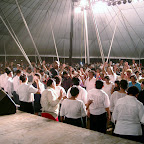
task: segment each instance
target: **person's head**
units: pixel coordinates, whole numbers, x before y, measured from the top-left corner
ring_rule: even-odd
[[[16,75],[19,76],[21,75],[21,70],[16,70]]]
[[[128,87],[128,81],[126,80],[121,80],[120,83],[120,88],[126,90]]]
[[[27,72],[30,73],[32,72],[32,69],[29,67],[28,66]]]
[[[126,71],[128,78],[130,78],[132,73],[132,70],[131,69],[127,69]]]
[[[106,83],[109,83],[110,79],[110,77],[109,76],[105,76],[104,79]]]
[[[114,82],[115,86],[116,87],[120,87],[120,82],[121,81],[117,80]]]
[[[137,78],[135,74],[133,74],[133,76],[132,74],[130,78],[132,83],[135,83],[137,80]]]
[[[57,86],[61,84],[61,77],[59,76],[55,76],[54,78]]]
[[[77,97],[79,93],[79,89],[75,86],[72,86],[70,90],[70,93],[72,97]]]
[[[21,83],[24,83],[28,81],[28,79],[26,75],[24,74],[22,74],[19,79],[23,82]]]
[[[141,74],[142,77],[144,77],[144,71],[142,71]]]
[[[36,76],[34,77],[40,80],[41,79],[41,75],[38,73],[37,73],[33,76]]]
[[[129,86],[127,93],[128,95],[137,97],[139,93],[139,89],[135,86],[131,86],[130,88]]]
[[[56,69],[58,69],[60,64],[58,63],[60,62],[56,61],[53,63],[53,67]]]
[[[92,70],[91,70],[87,73],[89,73],[89,78],[93,78],[95,74],[96,73]]]
[[[80,79],[77,77],[73,77],[72,80],[72,84],[77,86],[80,85]]]
[[[139,74],[139,71],[135,71],[135,74],[138,78]]]
[[[142,91],[144,88],[144,81],[142,81],[141,86]]]
[[[68,77],[68,72],[66,71],[63,72],[63,77],[66,77],[64,78]]]
[[[55,83],[54,79],[50,78],[51,79],[48,79],[47,83],[47,87],[51,87],[51,88],[55,89],[56,85],[56,81]]]
[[[97,80],[95,84],[97,90],[98,89],[102,89],[102,88],[104,85],[103,81],[101,80]]]
[[[44,75],[44,71],[42,70],[40,70],[40,73],[43,77]]]
[[[101,71],[100,67],[99,69],[98,67],[96,70],[97,73],[100,73]]]
[[[107,67],[107,71],[110,76],[112,73],[112,68],[111,67]]]
[[[6,68],[5,70],[8,77],[13,77],[13,73],[10,68]]]

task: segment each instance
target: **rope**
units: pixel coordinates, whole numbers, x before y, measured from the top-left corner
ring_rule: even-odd
[[[20,7],[17,0],[15,0],[15,1],[20,13],[24,23],[27,30],[31,39],[35,49],[38,56],[39,61],[42,66],[42,61],[37,48],[33,38],[30,31],[26,21],[24,17]]]
[[[88,34],[87,21],[87,14],[85,8],[84,10],[84,16],[85,30],[85,36],[86,40],[87,52],[87,60],[88,64],[90,64],[89,51],[89,45],[88,38]]]
[[[98,42],[98,43],[100,50],[102,60],[103,64],[105,63],[103,50],[100,37],[98,28],[96,20],[94,16],[92,5],[90,1],[90,0],[89,1],[90,8],[92,15],[93,20],[95,27],[96,34]]]
[[[5,22],[1,16],[0,17],[0,18],[4,24],[10,34],[17,45],[26,59],[31,67],[32,67],[31,63],[27,56],[25,52],[19,44],[10,30]]]
[[[5,68],[6,66],[7,60],[6,55],[5,42],[4,40],[4,47],[5,59]]]
[[[107,61],[106,61],[108,64],[108,61],[110,54],[113,43],[113,42],[115,35],[115,34],[117,27],[118,20],[117,19],[116,24],[114,30],[114,31],[111,42],[108,54]],[[119,14],[118,17],[119,19]]]
[[[81,28],[81,63],[82,61],[82,53],[83,41],[83,12],[82,14],[82,21],[81,25],[82,23]],[[85,63],[86,63],[86,62],[85,61]]]
[[[55,40],[55,38],[52,26],[51,21],[50,22],[51,28],[53,40],[54,44],[57,57],[58,62],[59,62],[59,58],[57,48]]]

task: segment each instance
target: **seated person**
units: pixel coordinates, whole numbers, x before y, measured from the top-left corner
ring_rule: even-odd
[[[75,86],[73,86],[70,91],[71,97],[72,98],[65,99],[62,104],[60,112],[61,120],[61,121],[66,123],[69,124],[81,127],[85,127],[84,120],[86,116],[86,110],[85,105],[82,101],[77,99],[79,93],[79,89]]]

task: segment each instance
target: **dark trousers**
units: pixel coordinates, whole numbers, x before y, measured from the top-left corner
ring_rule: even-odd
[[[70,118],[65,117],[64,123],[70,124],[76,126],[85,128],[86,126],[85,122],[86,123],[84,120],[86,120],[86,117],[76,119]]]
[[[34,112],[33,103],[31,102],[24,102],[20,101],[20,110],[28,113],[34,114]]]
[[[135,141],[142,142],[142,136],[138,136],[128,135],[124,135],[114,134],[114,136],[120,137],[126,139],[132,140]]]
[[[104,113],[100,115],[94,115],[90,114],[90,129],[96,131],[104,133],[106,133],[107,118],[106,113]]]

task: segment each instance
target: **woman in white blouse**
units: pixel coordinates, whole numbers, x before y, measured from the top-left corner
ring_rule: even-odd
[[[77,97],[79,93],[79,88],[78,90],[77,86],[73,86],[70,91],[71,97],[72,98],[65,99],[62,104],[61,110],[60,111],[61,121],[66,123],[69,124],[81,127],[85,127],[85,125],[86,112],[85,103],[84,105],[83,101],[77,99]]]

